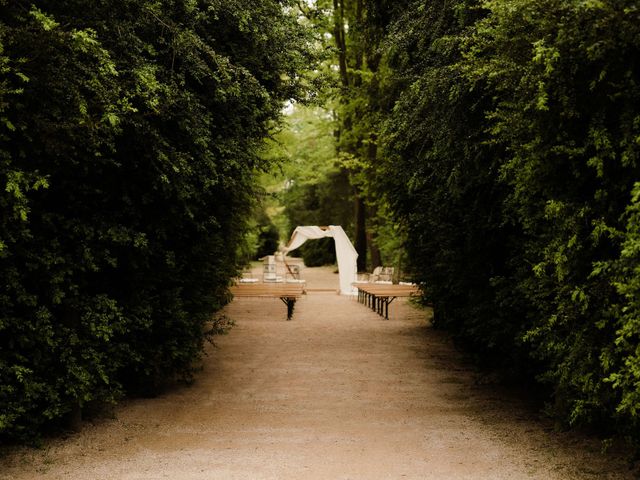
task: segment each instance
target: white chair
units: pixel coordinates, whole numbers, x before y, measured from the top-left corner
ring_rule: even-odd
[[[392,284],[393,282],[394,267],[376,267],[373,272],[370,278],[370,282],[374,283],[385,284]]]
[[[266,257],[263,266],[263,282],[267,283],[282,282],[283,280],[282,276],[277,276],[277,272],[276,268],[275,257],[272,255]]]

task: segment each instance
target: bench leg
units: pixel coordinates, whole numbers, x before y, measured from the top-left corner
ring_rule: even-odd
[[[286,304],[287,308],[287,319],[289,322],[292,318],[294,310],[294,308],[296,300],[295,298],[284,298],[284,297],[280,299]]]
[[[385,300],[385,319],[389,320],[388,315],[388,310],[389,304],[393,302],[393,299],[394,301],[396,297],[391,297],[390,300],[388,296]]]

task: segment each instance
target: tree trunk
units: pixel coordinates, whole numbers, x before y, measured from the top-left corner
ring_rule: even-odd
[[[369,247],[369,251],[371,260],[371,268],[372,270],[379,266],[382,266],[381,255],[380,250],[377,245],[375,241],[375,235],[371,232],[367,232],[367,239]]]
[[[344,18],[345,13],[344,6],[345,0],[333,0],[334,14],[334,34],[336,45],[338,51],[339,71],[342,86],[346,89],[350,85],[350,81],[348,71],[346,38]],[[355,248],[358,254],[357,267],[358,271],[363,272],[367,270],[367,243],[366,220],[366,207],[361,192],[356,190],[355,195]],[[342,120],[344,130],[351,131],[353,127],[351,117],[347,114]],[[356,14],[361,21],[363,4],[362,0],[358,0]],[[362,64],[362,53],[356,52],[356,58],[357,67],[360,68]]]
[[[356,223],[355,230],[355,248],[358,254],[357,265],[357,270],[360,272],[367,272],[367,245],[366,222],[366,207],[362,198],[356,193],[355,206]]]
[[[343,87],[348,87],[349,84],[347,66],[347,59],[346,42],[344,24],[344,6],[343,4],[344,0],[333,0],[334,10],[334,34],[337,50],[338,48],[338,55],[340,76]]]
[[[371,257],[371,268],[374,269],[375,267],[382,266],[381,254],[375,239],[376,235],[370,230],[368,233],[368,240]],[[375,165],[377,154],[377,136],[373,133],[371,133],[367,150],[368,163],[371,165]],[[367,217],[371,228],[371,220],[377,224],[376,206],[371,206],[367,212]]]
[[[363,60],[364,58],[362,38],[358,38],[354,45],[355,68],[356,72],[353,74],[352,83],[357,87],[361,86],[362,82],[362,75],[361,71],[363,67]],[[360,31],[359,35],[362,36],[363,5],[363,0],[357,0],[356,6],[355,27],[359,29]]]

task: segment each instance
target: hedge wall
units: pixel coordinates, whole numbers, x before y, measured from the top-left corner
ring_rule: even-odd
[[[256,151],[280,114],[282,101],[304,94],[297,73],[310,60],[309,40],[284,0],[189,1],[115,0],[0,0],[0,281],[0,439],[27,440],[76,416],[92,402],[113,402],[126,391],[144,391],[177,376],[188,376],[202,349],[208,320],[227,300],[227,284],[236,271],[235,250],[240,242],[253,195],[254,171],[265,167]]]

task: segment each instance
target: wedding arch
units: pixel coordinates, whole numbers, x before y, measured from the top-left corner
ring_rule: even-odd
[[[357,280],[357,260],[358,254],[341,226],[330,225],[326,227],[312,226],[298,226],[294,231],[287,245],[280,250],[285,254],[299,247],[308,240],[329,237],[334,238],[339,275],[340,293],[344,295],[353,295],[356,291],[352,284]]]

